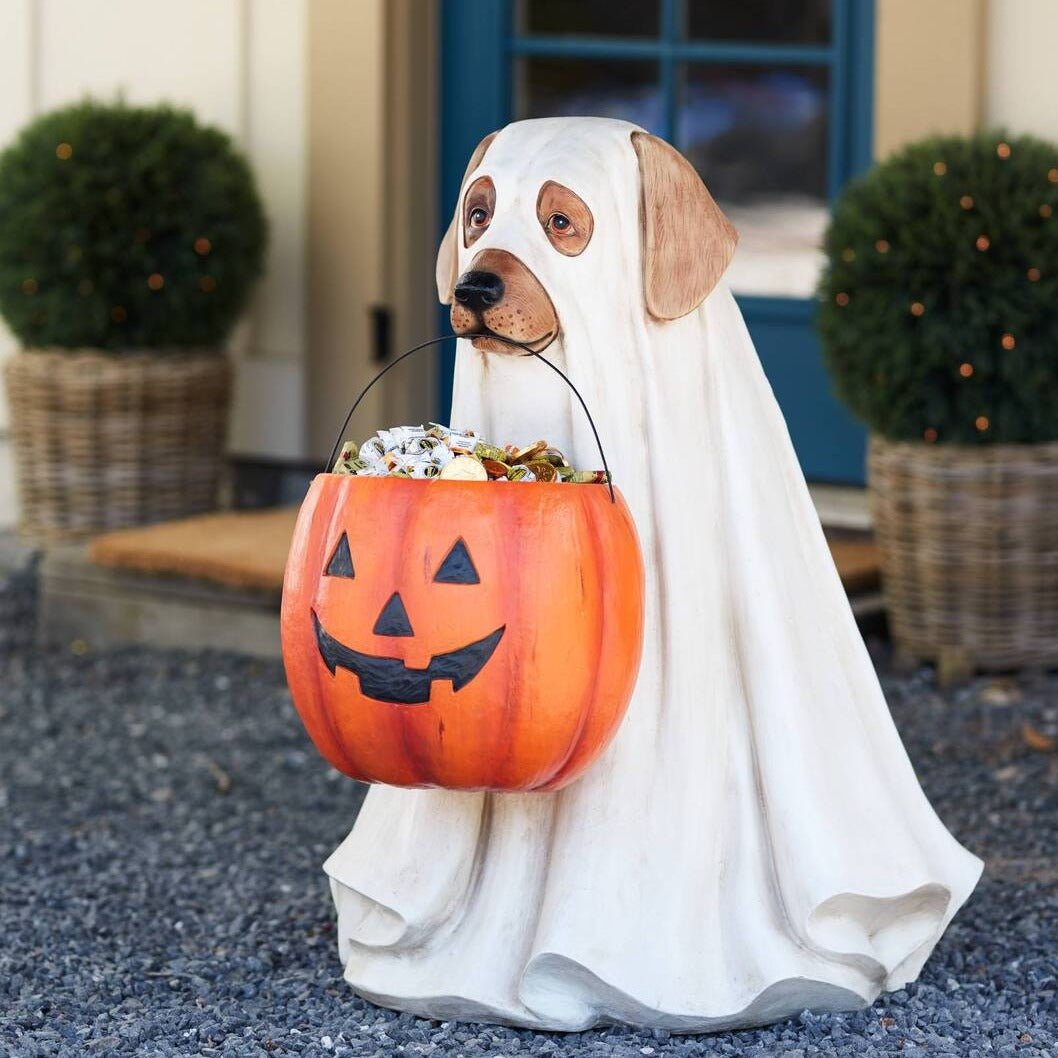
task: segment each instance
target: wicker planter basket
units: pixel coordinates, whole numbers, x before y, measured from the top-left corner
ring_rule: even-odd
[[[999,669],[1058,664],[1058,444],[973,446],[897,443],[871,438],[868,466],[875,531],[882,555],[883,588],[894,644],[907,653],[917,657],[966,668]]]
[[[213,508],[223,462],[231,387],[231,366],[224,357],[208,353],[110,354],[97,351],[28,351],[12,356],[4,370],[11,417],[11,430],[21,506],[20,533],[36,543],[82,538],[104,530],[191,515]]]

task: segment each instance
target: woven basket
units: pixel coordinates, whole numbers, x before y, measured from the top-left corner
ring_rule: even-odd
[[[1058,444],[967,446],[890,442],[874,437],[870,444],[868,462],[875,533],[882,555],[883,588],[894,644],[910,655],[939,662],[961,656],[965,668],[1002,669],[1058,663]]]
[[[181,517],[213,509],[223,463],[231,385],[231,366],[223,356],[208,353],[110,354],[97,351],[31,350],[12,356],[4,370],[11,416],[11,430],[21,506],[20,533],[37,544],[81,538],[109,529]]]

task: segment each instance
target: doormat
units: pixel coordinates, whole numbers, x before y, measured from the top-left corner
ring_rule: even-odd
[[[89,559],[99,566],[151,574],[164,574],[204,580],[232,587],[280,592],[282,585],[284,569],[298,511],[297,506],[262,510],[224,512],[147,526],[109,532],[93,539],[89,546]]]
[[[108,533],[95,538],[90,544],[89,559],[100,566],[152,574],[167,574],[200,579],[234,587],[281,591],[283,574],[298,508],[285,507],[272,509],[218,513]],[[828,542],[846,592],[851,596],[876,591],[879,584],[879,558],[876,544],[865,534],[828,533]]]

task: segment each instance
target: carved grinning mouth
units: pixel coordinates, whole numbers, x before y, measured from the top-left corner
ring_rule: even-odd
[[[314,610],[312,616],[320,655],[333,677],[340,666],[358,676],[361,691],[365,696],[388,703],[414,705],[429,702],[433,680],[451,681],[454,692],[458,691],[474,678],[493,654],[505,631],[502,626],[484,638],[447,653],[434,655],[426,667],[421,669],[409,668],[399,659],[370,655],[349,648],[331,636],[323,627]]]

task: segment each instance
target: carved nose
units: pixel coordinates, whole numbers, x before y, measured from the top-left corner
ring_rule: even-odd
[[[463,274],[458,280],[454,290],[455,300],[472,310],[481,311],[494,305],[500,301],[504,293],[504,285],[499,276],[491,272],[472,270]]]
[[[399,594],[395,591],[380,612],[373,629],[373,633],[377,635],[399,637],[409,637],[414,635],[407,612]]]

